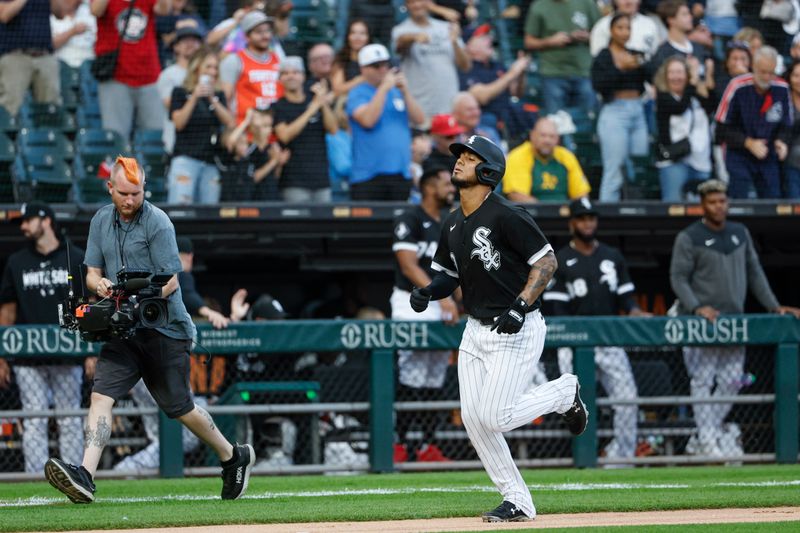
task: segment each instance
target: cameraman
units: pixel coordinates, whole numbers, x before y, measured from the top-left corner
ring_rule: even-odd
[[[176,274],[181,271],[173,225],[165,213],[144,199],[145,174],[135,159],[119,156],[114,163],[108,185],[113,204],[102,207],[91,220],[85,260],[88,288],[102,298],[117,297],[113,289],[118,273],[126,271],[142,271],[173,276],[162,289],[162,296],[168,299],[169,323],[165,328],[150,329],[138,328],[132,338],[111,340],[103,345],[97,366],[89,413],[85,427],[85,447],[82,465],[76,466],[51,458],[45,466],[45,474],[49,482],[75,503],[91,503],[94,499],[95,486],[93,480],[102,452],[110,437],[113,403],[125,395],[141,377],[161,409],[171,418],[176,418],[216,452],[222,463],[222,499],[237,499],[245,492],[255,455],[251,445],[231,445],[221,433],[207,412],[195,405],[189,385],[189,352],[195,329],[182,301]]]

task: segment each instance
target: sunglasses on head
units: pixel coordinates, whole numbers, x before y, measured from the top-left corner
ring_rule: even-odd
[[[748,42],[744,41],[734,40],[727,43],[727,48],[730,49],[750,50],[750,46]]]

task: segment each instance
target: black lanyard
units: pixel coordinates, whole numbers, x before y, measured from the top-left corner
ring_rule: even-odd
[[[125,228],[122,227],[122,223],[120,219],[119,212],[115,209],[115,222],[114,224],[116,240],[117,242],[121,268],[124,271],[126,267],[124,253],[124,246],[127,239],[128,235],[135,225],[139,222],[144,206],[141,206],[136,215],[129,225]],[[124,237],[120,239],[120,231],[124,232]]]

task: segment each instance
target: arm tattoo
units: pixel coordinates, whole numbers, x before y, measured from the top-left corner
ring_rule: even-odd
[[[105,416],[99,416],[97,422],[97,427],[93,431],[88,422],[85,428],[85,447],[96,446],[94,447],[102,448],[106,446],[110,438],[111,432],[111,427]]]
[[[210,431],[211,430],[215,430],[216,428],[215,424],[210,414],[204,409],[198,405],[195,404],[195,407],[200,414],[204,417],[205,417],[208,422]]]
[[[536,300],[545,289],[552,278],[557,268],[557,261],[553,252],[549,252],[532,265],[526,285],[520,295],[526,302],[532,302]]]

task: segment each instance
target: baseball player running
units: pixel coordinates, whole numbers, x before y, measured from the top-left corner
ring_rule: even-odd
[[[557,264],[552,248],[528,212],[491,193],[505,172],[505,158],[500,148],[485,137],[473,135],[464,143],[450,144],[450,151],[458,157],[451,181],[460,191],[461,207],[448,215],[443,224],[442,233],[431,267],[437,272],[428,286],[411,291],[410,302],[415,312],[424,312],[430,301],[446,298],[461,286],[465,311],[470,315],[459,348],[458,370],[462,417],[468,435],[488,474],[503,496],[503,503],[481,516],[485,522],[527,521],[535,518],[536,512],[530,492],[514,462],[503,434],[552,411],[562,414],[571,433],[576,436],[584,431],[587,423],[587,411],[580,397],[577,376],[569,374],[538,386],[532,385],[532,377],[544,346],[546,327],[540,311],[540,296],[555,272]]]
[[[639,308],[633,296],[635,288],[623,256],[618,250],[598,241],[596,237],[598,222],[597,211],[586,197],[571,202],[569,228],[573,237],[569,244],[557,252],[556,257],[560,266],[549,289],[542,295],[547,311],[557,315],[619,315],[621,310],[632,316],[652,316]],[[622,347],[595,347],[595,360],[601,382],[609,397],[615,400],[636,399],[637,389],[628,356]],[[637,407],[633,405],[614,405],[613,438],[604,449],[606,458],[629,458],[635,455],[637,439]],[[559,369],[563,372],[572,372],[572,349],[560,348],[558,352]]]

